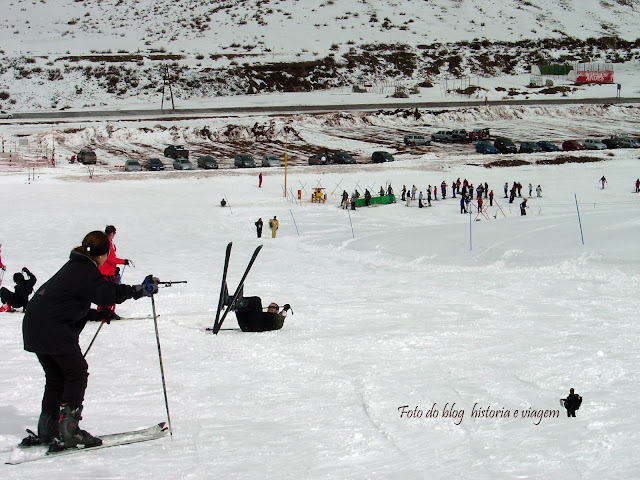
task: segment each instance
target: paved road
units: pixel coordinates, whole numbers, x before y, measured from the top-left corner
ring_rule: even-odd
[[[66,120],[82,118],[121,118],[156,120],[166,120],[205,117],[231,116],[257,114],[268,115],[281,115],[305,113],[325,113],[339,111],[373,111],[383,109],[426,109],[483,106],[485,101],[472,101],[428,102],[414,102],[404,101],[370,104],[317,105],[305,106],[265,106],[210,108],[180,108],[173,110],[158,110],[148,109],[126,110],[96,110],[14,113],[14,119],[35,120]],[[640,98],[592,98],[582,99],[560,98],[546,99],[542,98],[525,100],[505,100],[489,101],[489,105],[531,106],[542,105],[584,105],[626,103],[640,103]]]

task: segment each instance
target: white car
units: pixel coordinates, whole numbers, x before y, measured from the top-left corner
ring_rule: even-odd
[[[142,167],[138,161],[136,160],[127,160],[125,163],[124,167],[124,171],[129,172],[138,171],[142,171]]]
[[[194,166],[193,165],[187,158],[179,157],[173,161],[173,165],[174,169],[179,170],[194,170]]]
[[[596,139],[586,139],[583,143],[585,149],[590,150],[603,150],[607,149],[606,145],[600,140]]]
[[[262,159],[262,166],[265,167],[278,167],[282,166],[280,161],[276,156],[272,155],[264,155]]]
[[[0,110],[0,119],[12,119],[13,117],[13,115],[12,114],[5,111],[4,110]]]

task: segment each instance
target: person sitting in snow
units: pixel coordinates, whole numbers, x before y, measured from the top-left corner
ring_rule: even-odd
[[[37,280],[35,276],[25,267],[21,270],[28,276],[27,280],[22,273],[18,272],[14,274],[13,279],[16,284],[14,293],[5,287],[0,288],[0,299],[2,303],[2,307],[0,307],[0,312],[13,311],[18,308],[26,309],[26,307],[29,301],[29,297],[33,291],[33,288]]]
[[[244,332],[261,332],[275,330],[280,330],[283,326],[285,318],[289,309],[291,308],[289,304],[285,304],[282,310],[279,313],[279,307],[277,303],[271,302],[267,308],[266,313],[263,309],[260,297],[254,296],[252,297],[246,297],[239,299],[236,303],[235,313],[240,329]]]

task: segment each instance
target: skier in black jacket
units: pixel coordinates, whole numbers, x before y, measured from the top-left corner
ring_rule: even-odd
[[[100,445],[102,440],[79,428],[88,374],[88,367],[79,345],[79,336],[87,321],[101,321],[109,323],[112,311],[108,309],[95,310],[90,308],[92,303],[101,306],[119,304],[130,298],[138,299],[144,296],[150,296],[158,291],[158,279],[149,274],[141,285],[130,286],[107,281],[98,268],[107,259],[110,244],[108,236],[100,231],[93,231],[85,236],[81,246],[72,249],[68,262],[52,277],[38,289],[27,307],[23,322],[24,349],[36,354],[45,372],[45,385],[37,437],[31,436],[23,439],[23,445],[51,443],[55,437],[61,439],[66,449],[80,445],[87,447]]]
[[[0,299],[3,305],[1,311],[6,311],[21,308],[25,309],[27,305],[34,286],[37,281],[36,277],[24,266],[22,270],[29,278],[25,279],[23,274],[19,272],[15,273],[13,277],[15,284],[16,282],[15,293],[4,287],[0,288]]]
[[[566,408],[568,417],[575,417],[575,411],[578,410],[582,402],[582,397],[579,395],[574,393],[574,388],[570,388],[570,393],[566,399],[561,399],[564,403],[564,407]]]

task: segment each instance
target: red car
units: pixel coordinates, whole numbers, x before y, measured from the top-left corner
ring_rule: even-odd
[[[582,144],[577,141],[573,140],[567,140],[562,143],[562,150],[565,151],[570,151],[585,150],[585,148]]]

